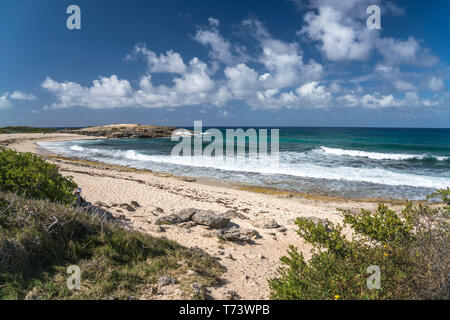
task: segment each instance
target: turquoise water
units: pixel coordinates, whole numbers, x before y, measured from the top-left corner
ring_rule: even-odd
[[[270,166],[263,160],[253,162],[243,159],[225,163],[214,157],[171,157],[171,150],[177,144],[168,138],[154,139],[124,139],[62,142],[41,144],[44,147],[64,155],[165,172],[181,175],[214,178],[230,182],[325,195],[354,198],[423,199],[426,195],[439,188],[450,187],[450,129],[334,128],[280,128],[279,143],[279,166],[275,167]]]

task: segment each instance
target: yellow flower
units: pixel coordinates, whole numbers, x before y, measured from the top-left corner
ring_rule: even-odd
[[[389,246],[386,244],[383,246],[386,248]]]
[[[340,295],[336,295],[334,296],[335,300],[338,300],[340,297]]]
[[[384,253],[384,256],[388,256],[388,254],[386,253]]]

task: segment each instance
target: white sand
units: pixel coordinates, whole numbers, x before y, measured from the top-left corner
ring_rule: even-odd
[[[211,295],[215,298],[224,298],[224,293],[228,290],[234,290],[244,299],[268,299],[270,294],[267,279],[275,276],[277,269],[280,265],[279,258],[286,253],[288,246],[292,244],[298,247],[308,258],[310,248],[296,233],[296,226],[289,221],[296,218],[312,216],[328,219],[333,222],[342,222],[342,215],[336,208],[351,208],[358,212],[360,208],[372,209],[376,207],[375,203],[352,201],[331,201],[294,198],[245,191],[228,187],[202,184],[197,182],[188,182],[154,173],[134,172],[123,172],[109,168],[88,168],[68,163],[55,163],[59,165],[63,174],[72,176],[77,184],[82,188],[84,197],[91,202],[101,201],[107,204],[137,202],[143,207],[132,213],[122,209],[122,213],[112,210],[114,214],[127,216],[134,228],[158,236],[164,236],[187,247],[198,246],[214,256],[218,257],[227,270],[223,277],[224,284],[216,288],[209,288]],[[174,226],[165,227],[166,233],[153,233],[154,221],[159,217],[154,214],[156,206],[164,210],[159,216],[174,213],[183,208],[192,208],[210,209],[219,212],[224,212],[232,208],[247,216],[250,220],[231,220],[241,227],[256,230],[262,235],[262,239],[256,239],[254,243],[242,245],[231,242],[220,242],[207,227],[195,226],[191,230]],[[38,141],[67,140],[89,138],[85,136],[62,134],[17,134],[13,135],[0,135],[0,143],[11,138],[17,141],[9,146],[22,151],[43,153],[34,143]],[[275,229],[267,230],[255,228],[250,223],[251,219],[262,218],[273,218],[281,225],[287,227],[287,233],[282,233]],[[230,253],[234,259],[226,258]]]

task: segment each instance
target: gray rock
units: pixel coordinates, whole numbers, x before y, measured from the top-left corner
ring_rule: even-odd
[[[126,210],[130,212],[134,212],[137,210],[134,207],[129,204],[125,203],[124,203],[120,205],[121,208]]]
[[[158,218],[155,222],[156,225],[171,225],[180,223],[182,221],[178,215],[174,214],[172,214]]]
[[[201,210],[193,208],[189,208],[187,209],[183,209],[178,212],[177,215],[181,220],[183,222],[189,221],[195,213],[201,211]]]
[[[258,231],[251,229],[240,229],[241,234],[250,236],[252,238],[258,239],[262,238]]]
[[[130,204],[135,207],[139,208],[142,206],[136,201],[131,201]]]
[[[219,215],[212,211],[208,210],[201,210],[199,211],[194,213],[192,217],[192,221],[196,223],[196,224],[205,225],[215,229],[223,228],[224,227],[230,222],[230,218],[227,217],[223,215]]]
[[[234,218],[235,218],[243,220],[246,220],[250,219],[246,216],[240,213],[235,210],[229,210],[223,214],[231,219]]]
[[[254,226],[258,228],[265,229],[274,229],[279,227],[279,225],[276,221],[275,219],[269,218],[259,218],[257,219],[252,221],[251,224]]]
[[[162,286],[166,286],[170,285],[178,283],[176,282],[178,281],[174,278],[166,276],[160,276],[157,281],[158,285],[162,287]]]
[[[192,221],[186,221],[188,222],[183,222],[178,225],[179,227],[188,229],[193,227],[194,225],[195,227],[195,223]]]
[[[231,227],[233,228],[217,230],[216,233],[217,237],[226,241],[235,241],[250,242],[252,238],[253,237],[249,234],[240,233],[242,232],[236,227]]]
[[[319,224],[323,225],[327,230],[331,230],[329,228],[329,222],[325,219],[320,218],[313,216],[309,216],[311,217],[303,217],[301,218],[306,219],[315,223],[316,225]]]
[[[194,293],[194,295],[199,296],[201,296],[205,294],[205,289],[200,283],[196,282],[195,282],[191,284],[192,289]]]

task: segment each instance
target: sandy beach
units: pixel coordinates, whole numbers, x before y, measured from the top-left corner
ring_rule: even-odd
[[[226,270],[223,276],[223,281],[219,286],[208,288],[210,296],[215,299],[227,299],[230,290],[234,291],[243,299],[268,299],[270,294],[267,279],[275,276],[280,263],[280,257],[284,255],[289,245],[297,246],[308,258],[310,247],[297,234],[294,219],[298,217],[315,217],[321,219],[328,219],[334,223],[342,222],[342,215],[336,208],[351,209],[357,213],[361,208],[372,209],[378,204],[370,202],[336,199],[294,197],[281,193],[277,194],[263,193],[242,190],[236,187],[225,186],[212,183],[202,183],[201,180],[187,181],[172,175],[141,170],[131,170],[110,165],[97,164],[68,159],[58,158],[37,146],[36,142],[87,139],[90,137],[78,135],[54,133],[56,134],[14,134],[0,135],[0,144],[19,151],[37,153],[59,166],[62,174],[73,177],[74,181],[82,188],[82,194],[88,201],[105,206],[116,218],[124,220],[131,228],[160,237],[166,237],[188,247],[196,246],[217,257]],[[195,208],[212,210],[218,213],[234,210],[247,218],[232,218],[231,222],[243,229],[255,230],[261,236],[245,244],[218,239],[211,228],[204,226],[183,227],[178,225],[160,227],[154,224],[157,219],[185,208]],[[265,219],[273,219],[282,227],[269,229],[260,228],[254,223]],[[137,201],[141,207],[132,212],[114,204],[128,204],[132,201]]]

